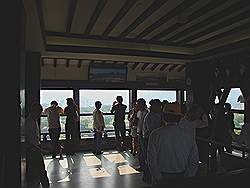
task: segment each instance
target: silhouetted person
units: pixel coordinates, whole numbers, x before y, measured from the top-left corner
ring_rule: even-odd
[[[96,101],[95,104],[96,109],[93,112],[93,120],[94,138],[94,146],[95,144],[94,152],[96,155],[100,155],[102,153],[101,149],[102,139],[102,134],[104,130],[105,126],[103,114],[100,109],[102,105],[103,104],[99,101]]]
[[[121,102],[123,102],[123,100],[122,96],[117,96],[115,101],[114,102],[112,106],[111,113],[114,113],[114,124],[113,122],[115,132],[116,142],[118,150],[124,150],[125,148],[126,131],[125,122],[125,113],[127,106]]]
[[[237,141],[242,145],[243,145],[249,149],[250,149],[250,95],[249,95],[246,100],[245,113],[245,119],[244,124],[241,129],[241,132]],[[247,154],[247,158],[250,159],[250,154],[248,151]]]
[[[230,103],[226,103],[224,104],[225,112],[225,116],[227,124],[227,134],[228,132],[227,139],[227,144],[230,145],[232,144],[232,134],[234,134],[234,130],[235,126],[234,121],[234,114],[231,110],[231,105]],[[226,147],[227,152],[232,153],[232,147]]]
[[[193,138],[196,139],[197,147],[198,145],[199,154],[199,158],[201,162],[206,163],[208,162],[209,148],[209,144],[200,140],[197,140],[196,137],[198,136],[207,138],[207,136],[203,136],[205,132],[208,136],[209,135],[208,130],[208,117],[200,105],[194,104],[190,104],[189,109],[188,107],[187,111],[184,116],[180,121],[179,124],[180,126],[184,126],[189,133],[189,134],[193,135]],[[200,134],[203,133],[203,135]]]
[[[211,135],[211,139],[219,143],[224,144],[228,144],[228,135],[227,120],[226,122],[224,107],[220,104],[216,104],[214,107],[214,111],[215,115],[213,121],[212,131]],[[219,164],[223,169],[224,165],[224,157],[225,153],[224,150],[224,146],[222,145],[212,143],[210,148],[211,160],[211,172],[217,172]],[[217,150],[219,155],[217,157]]]
[[[41,183],[43,187],[50,187],[49,181],[42,154],[41,148],[40,137],[40,133],[39,129],[38,120],[41,116],[43,110],[42,106],[38,103],[33,103],[30,109],[30,112],[26,120],[25,128],[25,132],[26,154],[26,162],[27,160],[26,167],[26,171],[28,186],[28,188],[33,188],[40,187],[39,183]]]
[[[137,132],[139,145],[138,146],[138,158],[140,167],[136,170],[140,171],[144,171],[142,170],[145,169],[145,159],[144,154],[145,156],[144,150],[144,146],[143,131],[143,125],[145,117],[148,112],[147,105],[146,107],[146,102],[143,98],[139,98],[137,101],[136,106],[137,104],[137,112],[136,116],[137,120]]]
[[[208,118],[207,116],[201,107],[202,106],[196,105],[198,104],[194,104],[190,106],[190,107],[187,111],[184,116],[180,121],[179,124],[185,126],[186,129],[192,134],[194,139],[196,138],[196,129],[199,128],[204,128],[208,126]]]
[[[57,102],[56,101],[52,101],[50,104],[52,105],[44,110],[44,114],[48,116],[47,117],[49,129],[48,128],[50,138],[53,146],[52,157],[55,158],[57,153],[58,153],[58,150],[60,154],[60,158],[62,158],[61,147],[59,141],[60,134],[61,130],[60,121],[60,115],[63,114],[63,109],[60,107],[59,107]]]
[[[78,138],[78,123],[79,119],[78,108],[73,99],[74,98],[67,98],[67,105],[64,110],[64,114],[66,115],[66,121],[65,128],[67,145],[66,152],[68,154],[74,154],[76,147]]]
[[[138,142],[137,127],[138,123],[137,112],[138,111],[137,106],[135,101],[132,105],[132,109],[129,111],[128,118],[130,131],[131,141],[131,151],[132,155],[136,155],[138,151]]]

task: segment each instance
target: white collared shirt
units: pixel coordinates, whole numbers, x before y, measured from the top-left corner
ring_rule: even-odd
[[[195,176],[196,172],[198,168],[199,157],[198,150],[196,143],[191,134],[188,134],[186,130],[178,125],[171,125],[169,124],[152,131],[149,137],[147,152],[147,156],[148,164],[150,171],[154,179],[161,179],[161,173],[180,173],[184,172],[184,176],[187,177]]]

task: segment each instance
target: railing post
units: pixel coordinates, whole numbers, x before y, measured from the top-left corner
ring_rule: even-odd
[[[209,175],[210,169],[210,158],[211,160],[210,155],[210,149],[211,145],[209,141],[208,146],[209,147],[208,150],[207,163],[207,167],[206,172],[207,170],[207,175]]]
[[[245,156],[245,150],[243,150],[242,153],[242,157],[244,160]]]

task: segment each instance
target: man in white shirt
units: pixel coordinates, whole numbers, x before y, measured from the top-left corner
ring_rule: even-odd
[[[143,147],[143,154],[145,161],[146,166],[145,164],[143,171],[143,181],[147,183],[149,183],[151,182],[151,178],[147,163],[147,154],[148,140],[150,135],[152,131],[162,126],[163,118],[162,120],[163,116],[161,105],[161,101],[158,99],[153,99],[148,103],[150,104],[149,111],[145,116],[143,124]]]
[[[42,111],[42,106],[38,103],[33,103],[30,110],[30,113],[26,120],[25,129],[25,140],[27,151],[26,149],[27,172],[27,176],[28,188],[33,188],[40,187],[39,183],[41,183],[43,187],[50,187],[49,181],[45,167],[41,150],[40,141],[40,134],[39,129],[38,122],[37,122],[41,115]]]
[[[143,124],[143,135],[144,139],[148,139],[148,138],[150,134],[154,129],[159,128],[162,124],[162,119],[163,115],[161,107],[161,101],[158,99],[153,99],[149,102],[150,106],[149,111],[145,116],[145,118]]]
[[[179,115],[170,114],[164,117],[165,125],[157,129],[153,130],[149,137],[147,152],[147,157],[149,169],[152,177],[152,183],[155,184],[159,182],[160,180],[165,179],[177,178],[182,177],[182,178],[195,176],[198,168],[199,160],[199,156],[197,147],[196,142],[192,134],[188,131],[185,126],[178,126]]]
[[[61,147],[59,141],[60,134],[61,130],[60,121],[60,115],[63,114],[63,110],[58,104],[56,101],[52,101],[50,104],[52,105],[44,110],[44,114],[47,115],[49,130],[48,128],[50,138],[52,142],[53,148],[52,157],[55,158],[56,156],[57,151],[61,152],[60,153],[60,158],[62,158]]]

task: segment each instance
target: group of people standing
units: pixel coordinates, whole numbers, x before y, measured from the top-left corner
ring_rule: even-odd
[[[133,103],[128,115],[131,143],[131,153],[137,157],[140,165],[137,170],[143,172],[143,180],[147,183],[152,184],[156,184],[163,179],[167,178],[186,177],[190,177],[195,176],[199,165],[199,154],[196,139],[196,129],[208,127],[208,117],[199,105],[191,105],[184,114],[181,112],[179,103],[174,103],[162,102],[158,99],[152,99],[147,107],[146,102],[143,98],[139,98]],[[38,103],[32,104],[29,115],[26,120],[26,129],[25,129],[27,152],[27,176],[28,182],[34,183],[29,187],[34,187],[34,184],[42,183],[43,187],[49,187],[49,182],[42,155],[39,127],[37,122],[42,114],[47,115],[49,128],[48,131],[52,142],[53,148],[52,155],[54,159],[58,153],[62,158],[62,147],[59,140],[61,129],[59,117],[63,114],[66,115],[66,122],[65,126],[66,138],[65,150],[67,154],[74,154],[78,136],[78,131],[79,111],[78,107],[72,98],[66,98],[67,105],[63,110],[56,101],[52,101],[50,106],[43,111],[42,106]],[[226,150],[232,153],[232,149],[230,146],[232,142],[232,135],[234,128],[233,119],[234,119],[230,104],[226,103],[224,108],[216,104],[211,114],[215,116],[210,119],[214,120],[212,124],[211,138],[216,141],[221,142],[227,145]],[[115,115],[113,124],[114,128],[117,149],[120,151],[126,150],[126,133],[125,116],[127,107],[123,102],[122,96],[117,96],[115,101],[112,106],[111,113]],[[105,126],[104,117],[101,110],[102,104],[100,101],[96,101],[93,113],[94,147],[94,153],[98,155],[102,154],[102,139]],[[216,153],[223,154],[224,148],[215,144],[211,146],[210,154],[213,162],[216,158]],[[247,120],[245,127],[239,140],[249,146],[249,139],[242,139],[250,136]],[[250,107],[250,99],[248,99],[248,114]],[[214,167],[217,167],[216,161]]]
[[[49,127],[48,131],[53,145],[52,154],[53,158],[55,158],[58,152],[62,158],[62,148],[59,142],[59,140],[61,129],[59,118],[61,114],[66,115],[66,125],[65,123],[67,145],[66,152],[73,155],[74,150],[72,150],[73,145],[77,136],[76,132],[77,128],[77,121],[79,121],[78,114],[78,109],[73,99],[71,98],[66,98],[67,104],[64,110],[60,107],[56,101],[51,101],[51,106],[47,108],[43,111],[43,107],[39,103],[35,102],[31,105],[29,114],[26,120],[25,131],[26,154],[26,158],[27,166],[26,164],[27,171],[26,175],[28,184],[27,187],[32,188],[39,187],[40,183],[41,183],[43,187],[50,187],[49,181],[42,154],[44,151],[41,146],[40,139],[40,131],[38,121],[42,114],[46,114],[48,118],[48,123]]]
[[[49,129],[48,130],[50,138],[52,142],[53,147],[52,154],[53,152],[52,157],[55,158],[57,153],[59,153],[61,158],[62,156],[62,150],[63,146],[59,143],[59,139],[61,131],[60,119],[60,115],[65,115],[66,117],[65,129],[66,139],[67,145],[66,143],[65,149],[67,154],[69,154],[73,155],[76,149],[77,148],[73,148],[76,146],[77,138],[77,126],[79,119],[79,110],[73,98],[67,98],[66,101],[67,105],[64,110],[59,106],[58,105],[57,101],[54,101],[50,102],[51,106],[45,109],[43,113],[45,115],[47,115]]]
[[[195,128],[202,128],[208,126],[208,118],[201,108],[197,105],[191,106],[184,116],[181,112],[178,103],[163,103],[158,99],[152,99],[149,103],[151,107],[147,108],[146,102],[142,97],[136,101],[131,110],[130,110],[128,118],[131,131],[130,131],[132,139],[132,154],[137,155],[140,166],[137,170],[143,171],[143,181],[150,184],[154,184],[166,178],[183,177],[190,177],[195,175],[198,168],[199,156],[195,138]]]

